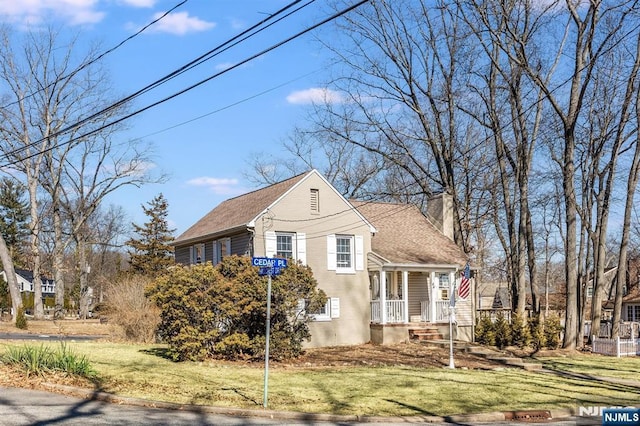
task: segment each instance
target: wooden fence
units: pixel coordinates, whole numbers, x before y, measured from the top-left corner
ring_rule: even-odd
[[[635,338],[627,339],[615,338],[617,339],[602,338],[594,336],[592,338],[592,352],[600,354],[619,357],[624,356],[633,356],[640,355],[640,339]]]

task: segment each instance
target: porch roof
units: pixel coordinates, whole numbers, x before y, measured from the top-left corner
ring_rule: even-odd
[[[637,287],[633,287],[629,293],[623,297],[622,302],[625,303],[640,303],[640,287],[635,286]]]
[[[358,211],[376,228],[377,232],[372,238],[372,253],[383,262],[401,265],[455,265],[463,267],[467,261],[465,254],[454,242],[439,231],[415,205],[394,203],[351,201]]]

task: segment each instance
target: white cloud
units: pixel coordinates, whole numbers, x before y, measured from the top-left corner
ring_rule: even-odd
[[[183,35],[192,32],[204,31],[216,27],[215,23],[202,20],[196,17],[190,17],[188,12],[178,12],[176,13],[172,13],[166,16],[151,27],[149,29],[150,32],[161,32],[179,35]],[[153,19],[157,19],[162,16],[165,12],[161,12],[154,14]]]
[[[149,8],[154,6],[156,2],[156,0],[121,0],[120,3],[129,6],[143,8]]]
[[[301,91],[296,91],[287,96],[286,100],[292,104],[301,104],[324,103],[340,103],[344,102],[344,97],[338,92],[325,88],[311,88]]]
[[[247,28],[247,24],[245,21],[238,19],[234,18],[230,18],[229,21],[230,24],[232,29],[237,30],[242,30],[246,28]]]
[[[215,64],[215,69],[219,71],[222,71],[232,67],[232,66],[236,65],[236,63],[230,62],[223,62],[225,63],[220,63],[216,65]]]
[[[241,191],[238,187],[239,183],[237,179],[231,178],[198,177],[187,181],[187,184],[193,186],[204,187],[216,194],[220,194],[227,195],[240,193]]]
[[[0,20],[25,26],[32,25],[37,25],[52,18],[56,18],[63,19],[73,25],[92,24],[101,21],[104,17],[105,13],[97,11],[98,0],[19,0],[21,1],[14,0],[10,1],[0,0]]]

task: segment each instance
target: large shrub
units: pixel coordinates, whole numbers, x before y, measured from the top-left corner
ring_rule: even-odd
[[[495,332],[493,322],[489,316],[484,316],[477,321],[477,325],[475,331],[475,341],[482,345],[491,346],[495,346]]]
[[[560,319],[558,316],[552,315],[547,318],[544,323],[545,346],[550,349],[557,349],[560,345],[560,334],[562,330]]]
[[[157,333],[170,347],[170,355],[176,360],[200,360],[210,356],[232,358],[256,358],[264,356],[266,309],[267,277],[259,276],[249,257],[228,256],[219,264],[213,267],[210,263],[188,266],[176,266],[156,280],[148,292],[161,311],[161,321]],[[310,338],[308,323],[310,319],[306,312],[312,312],[324,305],[326,298],[323,292],[318,290],[310,268],[291,262],[282,274],[272,279],[270,355],[275,359],[293,357],[301,353],[303,340]],[[307,301],[307,310],[300,310],[300,300]]]
[[[536,350],[539,350],[545,347],[544,323],[541,319],[540,315],[530,317],[529,322],[529,326],[531,337],[531,347]]]
[[[499,312],[497,315],[494,325],[495,345],[501,349],[511,344],[511,328],[509,322],[503,313]]]
[[[516,346],[520,348],[524,348],[529,346],[531,342],[531,334],[527,320],[523,316],[513,313],[511,321],[511,327],[510,331],[511,337],[511,345]]]
[[[157,328],[160,321],[159,308],[145,295],[146,287],[152,282],[147,278],[137,275],[128,275],[120,277],[110,284],[105,293],[105,302],[102,308],[109,318],[109,322],[116,326],[114,330],[117,337],[130,341],[147,343],[155,341]]]

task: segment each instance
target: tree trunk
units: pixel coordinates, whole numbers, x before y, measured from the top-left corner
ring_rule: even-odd
[[[3,236],[0,233],[0,258],[6,276],[6,280],[8,285],[12,302],[12,320],[15,324],[18,310],[22,308],[22,300],[13,263]]]

